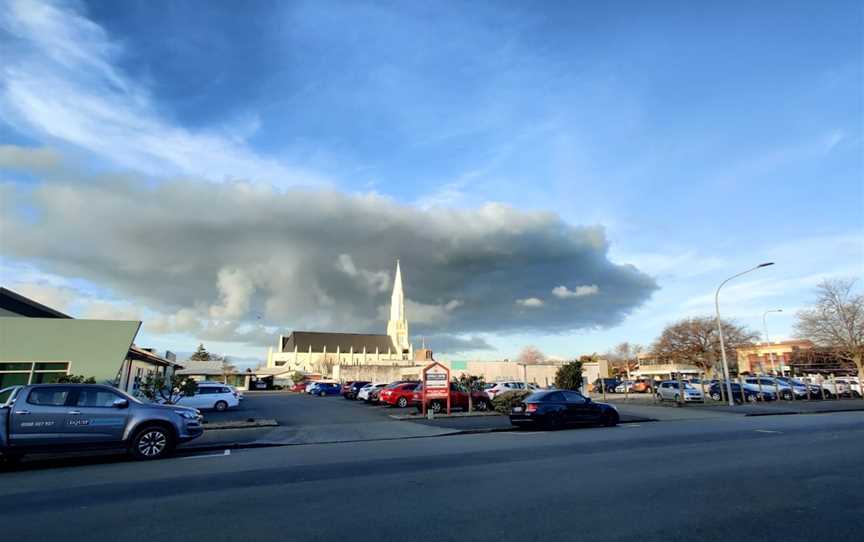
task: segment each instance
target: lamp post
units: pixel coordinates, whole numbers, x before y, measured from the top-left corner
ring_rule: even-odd
[[[784,311],[781,309],[771,309],[763,312],[763,324],[764,338],[766,345],[770,345],[770,339],[769,337],[766,318],[768,313],[776,312],[778,313]],[[774,366],[774,357],[773,353],[769,352],[769,356],[771,361],[772,370],[776,375],[776,370]]]
[[[761,268],[773,265],[773,262],[766,262],[730,277],[723,281],[718,287],[715,293],[715,307],[717,324],[720,343],[722,362],[729,406],[734,406],[734,402],[730,379],[731,378],[726,354],[719,307],[719,294],[722,287],[730,281],[745,274]]]

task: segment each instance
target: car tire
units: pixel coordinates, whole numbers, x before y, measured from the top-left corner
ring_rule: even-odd
[[[489,406],[488,402],[484,400],[480,400],[474,407],[475,407],[477,411],[484,412],[488,410],[489,410]]]
[[[171,431],[162,426],[154,425],[146,426],[138,430],[130,441],[129,452],[132,457],[137,460],[150,460],[161,459],[168,456],[173,452],[174,444],[174,437]]]
[[[404,397],[400,397],[397,402],[397,406],[400,408],[406,408],[408,404],[408,400]]]
[[[227,410],[229,407],[228,403],[226,401],[220,400],[221,401],[217,401],[214,405],[214,409],[219,412],[223,412]]]
[[[722,398],[721,394],[718,392],[713,392],[715,393],[711,393],[710,396],[713,400],[718,401],[720,401]]]
[[[24,455],[20,453],[5,453],[2,455],[0,455],[0,469],[7,469],[15,466],[20,462]]]
[[[602,426],[611,427],[615,426],[620,422],[620,418],[617,412],[613,410],[609,410],[604,413],[601,419]]]
[[[562,428],[564,424],[561,415],[557,413],[554,413],[547,416],[544,425],[546,430],[554,431]]]
[[[441,413],[444,409],[444,404],[440,401],[432,401],[430,404],[430,409],[436,414],[437,414]]]

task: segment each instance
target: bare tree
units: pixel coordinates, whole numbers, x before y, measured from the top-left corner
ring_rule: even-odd
[[[830,347],[842,358],[855,364],[860,379],[864,379],[864,295],[853,293],[854,279],[824,280],[817,288],[817,299],[813,309],[803,310],[798,313],[795,328],[797,335],[809,339],[819,346]]]
[[[539,349],[534,346],[529,345],[524,347],[521,351],[518,359],[520,364],[533,365],[546,361],[546,356]]]
[[[625,374],[629,380],[630,372],[635,370],[639,367],[638,360],[638,356],[644,349],[640,344],[632,345],[628,342],[622,342],[616,346],[605,355],[609,361],[611,366],[620,374]]]
[[[694,317],[684,319],[667,326],[652,347],[652,352],[658,359],[676,363],[685,363],[695,365],[707,373],[715,370],[721,357],[719,337],[715,317]],[[758,333],[729,321],[722,321],[727,358],[736,360],[735,350],[740,347],[751,345],[758,339]]]

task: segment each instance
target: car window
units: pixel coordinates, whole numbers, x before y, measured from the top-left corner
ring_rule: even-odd
[[[203,387],[198,388],[196,393],[200,395],[214,394],[217,393],[216,388],[210,387],[211,386],[207,386]]]
[[[0,390],[0,405],[4,405],[11,402],[14,397],[20,389],[20,387],[14,386]]]
[[[573,391],[568,391],[566,390],[561,392],[564,396],[568,402],[575,403],[585,403],[586,399],[580,393]]]
[[[52,387],[50,388],[36,388],[31,391],[26,402],[30,404],[44,406],[64,406],[72,388],[62,388]]]
[[[114,401],[121,398],[120,396],[108,390],[96,389],[80,389],[75,405],[81,407],[112,407]]]
[[[566,401],[562,392],[554,392],[547,394],[543,397],[542,401],[561,402]]]

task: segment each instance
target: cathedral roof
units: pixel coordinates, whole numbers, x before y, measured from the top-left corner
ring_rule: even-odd
[[[355,353],[362,353],[365,347],[367,353],[375,354],[376,348],[382,353],[387,353],[389,348],[393,353],[397,350],[390,337],[385,334],[366,334],[295,331],[287,337],[283,337],[282,352],[293,352],[296,347],[299,352],[308,352],[311,345],[312,352],[323,352],[325,345],[327,353],[334,353],[338,350],[342,353],[350,352],[352,348]]]

